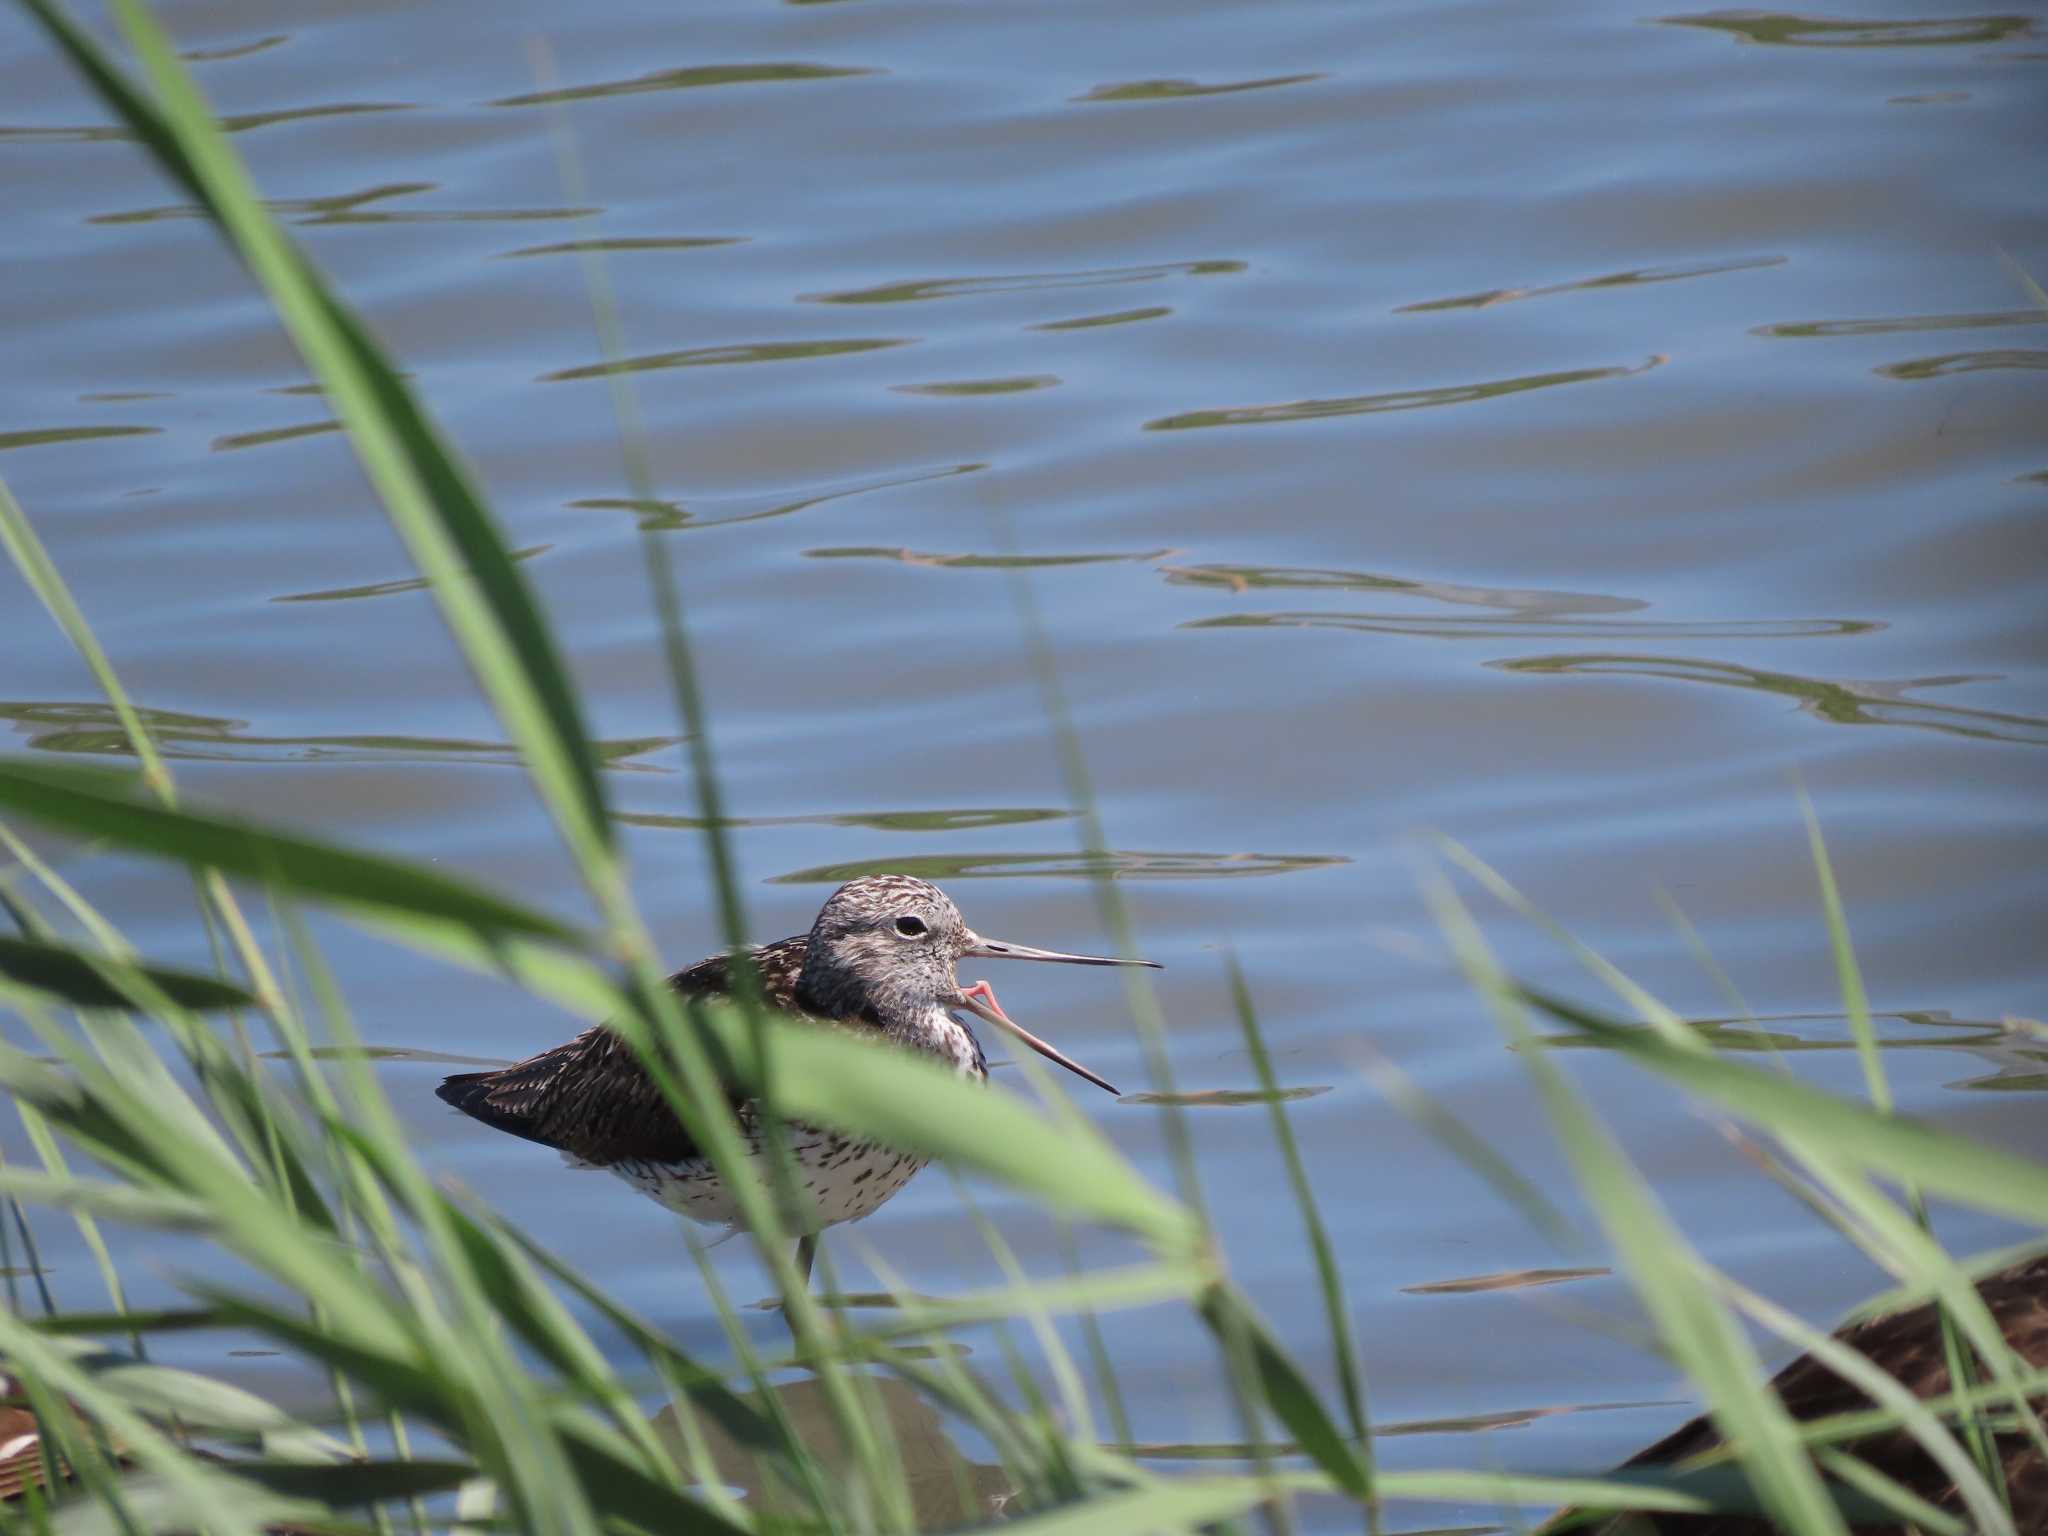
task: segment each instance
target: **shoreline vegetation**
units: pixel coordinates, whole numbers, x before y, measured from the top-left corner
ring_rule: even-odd
[[[743,983],[732,1006],[688,1007],[671,992],[631,894],[585,715],[510,542],[403,375],[272,220],[163,32],[136,0],[113,0],[137,79],[50,0],[24,0],[50,45],[215,227],[262,288],[338,418],[583,878],[590,920],[575,925],[441,872],[187,803],[24,512],[0,486],[0,543],[97,677],[138,772],[0,757],[0,998],[35,1044],[0,1044],[0,1072],[37,1160],[0,1166],[5,1276],[0,1528],[29,1530],[851,1532],[1007,1524],[1038,1533],[1294,1528],[1301,1499],[1348,1501],[1375,1534],[1389,1505],[1514,1527],[1564,1505],[1557,1529],[1614,1511],[1754,1513],[1799,1536],[1844,1532],[1852,1519],[2019,1536],[1998,1463],[2002,1446],[2048,1447],[2038,1410],[2048,1373],[2013,1348],[1973,1280],[2019,1256],[1950,1257],[1930,1237],[1927,1201],[1953,1202],[2048,1231],[2048,1165],[1895,1114],[1841,904],[1811,810],[1812,856],[1867,1095],[1836,1098],[1791,1077],[1774,1051],[1743,1062],[1589,952],[1577,951],[1612,1013],[1524,988],[1499,968],[1471,908],[1473,893],[1548,925],[1504,879],[1452,842],[1438,845],[1423,886],[1445,942],[1525,1067],[1600,1227],[1591,1262],[1613,1261],[1724,1442],[1680,1464],[1535,1475],[1380,1467],[1368,1409],[1371,1339],[1353,1339],[1342,1282],[1242,973],[1226,970],[1326,1310],[1327,1355],[1308,1363],[1289,1353],[1234,1280],[1207,1218],[1157,1005],[1140,973],[1125,977],[1176,1186],[1153,1188],[1028,1060],[1035,1101],[765,1016]],[[730,1354],[697,1357],[478,1202],[434,1179],[410,1146],[304,917],[308,906],[619,1029],[730,1180],[740,1145],[721,1084],[740,1081],[777,1117],[803,1116],[889,1140],[1039,1200],[1060,1219],[1124,1233],[1128,1263],[1034,1280],[967,1201],[1009,1283],[967,1296],[844,1297],[824,1251],[816,1291],[793,1270],[773,1191],[741,1178],[750,1229],[789,1331],[788,1347],[765,1357],[700,1251],[697,1268]],[[1927,1401],[1874,1384],[1877,1406],[1798,1421],[1770,1390],[1751,1329],[1833,1360],[1826,1336],[1736,1283],[1690,1246],[1545,1043],[1598,1046],[1723,1118],[1759,1166],[1899,1283],[1888,1308],[1936,1299],[1942,1362],[1959,1388]],[[1197,1450],[1230,1470],[1162,1473],[1133,1437],[1099,1315],[1136,1306],[1187,1309],[1212,1337],[1214,1394],[1234,1407],[1244,1441]],[[218,975],[150,966],[25,838],[24,829],[186,867]],[[716,764],[669,550],[649,531],[641,543],[715,884],[706,896],[730,947],[747,934]],[[291,1409],[209,1375],[152,1363],[152,1342],[188,1330],[225,1330],[277,1352],[327,1390]],[[1449,1111],[1384,1067],[1379,1083],[1546,1233],[1570,1224]],[[1084,760],[1025,588],[1018,609],[1086,852],[1102,851]],[[131,1308],[118,1258],[166,1233],[207,1253],[179,1309]],[[68,1220],[99,1267],[105,1308],[87,1312],[43,1283],[35,1231]],[[1840,1446],[1897,1430],[1952,1476],[1957,1495],[1942,1509]],[[615,375],[631,493],[650,498],[627,381]],[[977,1369],[950,1340],[963,1327],[994,1329],[1006,1371]],[[1113,881],[1092,886],[1121,954],[1134,951]],[[598,265],[591,292],[608,353],[621,351]],[[1056,1321],[1078,1319],[1078,1358]]]

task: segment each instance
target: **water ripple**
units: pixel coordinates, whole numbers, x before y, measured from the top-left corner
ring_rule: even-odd
[[[273,596],[270,601],[280,603],[321,602],[370,598],[428,590],[432,583],[425,577],[409,577],[349,586]],[[517,561],[533,558],[553,548],[553,544],[540,544],[510,551],[508,558]]]
[[[1156,280],[1177,275],[1198,276],[1238,274],[1247,269],[1244,261],[1215,259],[1164,263],[1118,268],[912,280],[864,288],[799,294],[801,302],[841,304],[869,304],[923,302],[987,294],[1101,287]]]
[[[233,135],[279,124],[340,116],[414,111],[417,104],[393,102],[350,102],[222,116],[216,120],[222,130]],[[58,126],[22,126],[0,125],[0,141],[35,143],[87,142],[91,143],[133,140],[132,130],[110,125]]]
[[[1055,374],[934,382],[890,386],[893,392],[919,396],[953,398],[1001,395],[1034,391],[1058,386],[1062,382]]]
[[[1872,371],[1883,377],[1909,381],[1950,376],[1969,372],[1999,370],[2048,370],[2048,350],[2003,349],[1956,353],[1883,365]]]
[[[1317,81],[1328,77],[1320,71],[1207,84],[1184,78],[1141,80],[1100,85],[1081,95],[1069,98],[1076,103],[1130,102],[1185,99],[1237,93]]]
[[[410,182],[378,185],[359,191],[314,198],[265,200],[263,204],[272,214],[301,226],[409,224],[449,224],[572,220],[589,217],[602,210],[592,207],[515,208],[468,210],[388,210],[370,205],[439,189],[435,183]],[[91,216],[85,222],[96,225],[121,225],[210,218],[204,209],[188,202]]]
[[[1307,1085],[1279,1088],[1269,1092],[1261,1088],[1192,1090],[1177,1092],[1135,1092],[1122,1095],[1118,1103],[1196,1108],[1217,1107],[1235,1107],[1305,1100],[1330,1093],[1335,1085]]]
[[[524,764],[518,748],[507,742],[385,734],[278,736],[249,734],[247,721],[141,707],[136,711],[161,754],[168,759],[246,763],[427,762],[452,760],[516,768]],[[109,704],[86,701],[0,701],[0,720],[14,723],[31,749],[80,755],[126,757],[135,755],[126,732]],[[645,737],[591,742],[599,767],[626,771],[667,772],[658,765],[635,760],[677,745],[681,737]]]
[[[672,368],[807,360],[868,352],[913,344],[916,338],[838,338],[714,346],[643,355],[569,368],[539,375],[536,382],[561,382]]]
[[[501,253],[502,258],[512,258],[585,253],[609,254],[706,249],[746,243],[747,236],[619,236],[615,237],[598,237],[526,247]]]
[[[718,819],[720,827],[757,828],[815,825],[914,833],[947,833],[1069,819],[1075,814],[1062,808],[967,808],[827,813],[759,817],[729,816]],[[674,813],[617,811],[613,819],[628,824],[662,830],[703,830],[710,824],[701,817]]]
[[[1174,312],[1167,306],[1151,306],[1039,323],[1025,328],[1029,330],[1041,332],[1057,332],[1088,329],[1139,322],[1164,317]]]
[[[638,514],[640,531],[670,531],[711,528],[787,515],[830,502],[864,494],[979,472],[989,468],[983,461],[944,466],[880,480],[862,481],[790,500],[779,499],[786,491],[771,497],[753,496],[706,499],[719,506],[737,502],[744,510],[713,517],[694,512],[679,501],[632,497],[582,498],[566,504],[577,510],[625,510]]]
[[[0,433],[0,451],[78,441],[160,434],[165,430],[161,427],[129,425],[59,427]]]
[[[1836,619],[1742,620],[1564,620],[1522,616],[1499,619],[1463,615],[1431,617],[1388,614],[1281,612],[1222,616],[1186,621],[1179,629],[1211,629],[1244,627],[1311,628],[1443,638],[1599,638],[1611,636],[1664,639],[1762,638],[1779,639],[1851,635],[1884,628],[1880,621]]]
[[[1515,301],[1568,293],[1669,282],[1690,278],[1777,267],[1786,264],[1789,258],[1781,255],[1713,260],[1640,268],[1590,278],[1535,287],[1517,287],[1489,290],[1465,296],[1412,303],[1397,307],[1392,313],[1403,314],[1432,312],[1468,308],[1484,308]]]
[[[1781,13],[1733,10],[1659,18],[1664,24],[1722,31],[1747,44],[1826,48],[1864,48],[1986,44],[2032,35],[2032,21],[2028,16],[2008,14],[1917,19],[1884,19],[1814,18]]]
[[[1749,333],[1760,337],[1800,339],[2048,324],[2048,309],[2028,309],[2008,311],[1763,324]]]
[[[673,68],[615,81],[516,95],[490,101],[486,105],[503,108],[536,106],[670,90],[729,85],[798,82],[864,76],[882,72],[871,68],[832,66],[798,62],[773,62]]]
[[[1768,671],[1708,660],[1658,656],[1596,653],[1496,660],[1486,664],[1504,671],[1535,674],[1651,677],[1774,693],[1793,699],[1802,711],[1835,724],[1909,726],[1962,737],[2031,745],[2048,745],[2048,718],[1910,700],[1901,696],[1910,690],[2000,679],[1987,676],[1951,676],[1893,681],[1842,682]]]
[[[812,548],[802,552],[807,559],[883,559],[926,568],[983,569],[1022,569],[1153,561],[1173,553],[1169,550],[1030,555],[1014,554],[997,555],[965,553],[949,554],[917,551],[902,547],[860,546]]]
[[[1400,1288],[1404,1294],[1420,1295],[1471,1294],[1544,1286],[1584,1279],[1611,1276],[1612,1269],[1603,1267],[1521,1269],[1421,1283]]]
[[[1103,853],[975,854],[900,856],[816,866],[773,877],[769,884],[838,884],[867,875],[887,873],[911,874],[935,881],[980,878],[1040,878],[1154,880],[1258,877],[1351,863],[1349,858],[1336,855],[1279,855],[1255,853],[1152,852],[1111,849]]]
[[[1154,419],[1145,424],[1146,430],[1157,431],[1299,422],[1317,419],[1462,404],[1551,387],[1628,377],[1645,373],[1669,360],[1661,354],[1652,354],[1643,364],[1570,370],[1487,381],[1472,384],[1241,407],[1199,410]]]

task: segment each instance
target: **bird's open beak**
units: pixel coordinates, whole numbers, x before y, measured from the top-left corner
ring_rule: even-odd
[[[981,982],[957,992],[955,1002],[975,1016],[1002,1029],[1048,1059],[1116,1096],[1120,1092],[1110,1082],[1084,1067],[1047,1042],[1016,1023],[1001,1008],[987,983]],[[1161,969],[1156,962],[1066,953],[984,939],[970,932],[968,947],[961,952],[962,958],[1002,958],[1093,965],[1140,965]]]
[[[998,958],[1104,966],[1133,965],[1158,969],[1163,967],[1158,963],[1140,959],[1092,956],[1047,950],[985,939],[969,930],[967,936],[969,944],[961,953],[961,958]]]

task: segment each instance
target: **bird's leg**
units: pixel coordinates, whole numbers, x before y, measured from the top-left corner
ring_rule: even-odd
[[[810,1280],[818,1242],[818,1234],[812,1233],[799,1238],[795,1250],[795,1263],[803,1284],[808,1287]]]

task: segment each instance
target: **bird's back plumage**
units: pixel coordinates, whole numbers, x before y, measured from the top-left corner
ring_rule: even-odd
[[[1932,1302],[1861,1321],[1836,1335],[1923,1399],[1951,1390],[1938,1312]],[[1983,1278],[1977,1288],[2009,1348],[2034,1367],[2048,1370],[2048,1255],[2039,1255]],[[1848,1442],[1841,1448],[1953,1515],[1962,1511],[1955,1483],[1903,1429]],[[1772,1387],[1794,1419],[1805,1421],[1873,1408],[1866,1394],[1811,1355],[1802,1355],[1773,1378]],[[2016,1531],[2048,1533],[2048,1461],[2030,1436],[2017,1430],[1995,1436],[1994,1446],[2008,1491]],[[1603,1524],[1602,1536],[1773,1536],[1778,1528],[1760,1516],[1636,1514]],[[1701,1415],[1624,1463],[1633,1468],[1677,1463],[1721,1443],[1721,1435],[1709,1418]],[[1856,1526],[1859,1536],[1905,1532],[1904,1525]],[[2036,1411],[2048,1430],[2048,1402],[2036,1400]]]
[[[558,1150],[576,1162],[601,1168],[625,1161],[688,1164],[704,1155],[625,1040],[607,1025],[586,1030],[574,1039],[505,1068],[446,1077],[435,1091],[444,1102],[491,1127]],[[807,940],[799,935],[751,951],[765,1001],[786,1011],[801,1012],[795,998]],[[669,977],[670,985],[685,998],[715,999],[732,995],[732,967],[727,956],[711,956]],[[745,1102],[736,1095],[730,1100],[737,1110]]]

